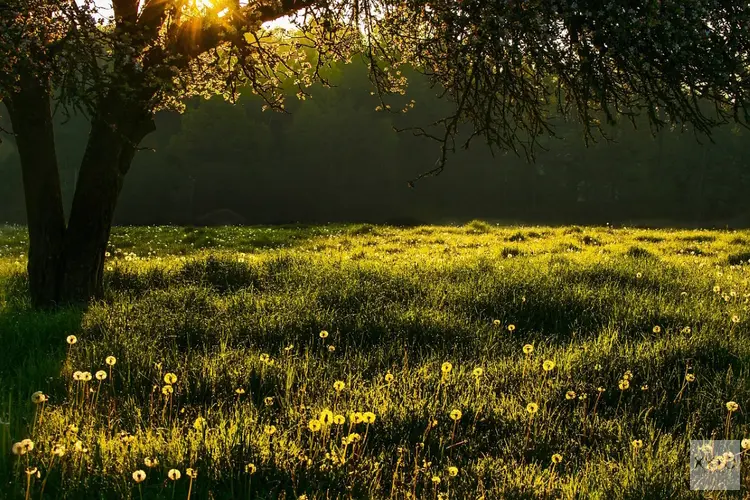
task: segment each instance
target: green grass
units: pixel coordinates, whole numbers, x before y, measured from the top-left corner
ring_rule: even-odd
[[[0,446],[0,480],[8,498],[25,498],[27,466],[40,471],[30,482],[30,498],[39,498],[44,480],[44,498],[188,498],[285,498],[590,498],[699,498],[689,487],[689,439],[750,438],[750,350],[748,264],[750,232],[660,231],[600,228],[500,227],[475,220],[466,226],[399,229],[372,225],[311,227],[198,229],[170,228],[120,228],[115,231],[106,268],[106,299],[82,311],[32,312],[24,295],[23,228],[0,228],[0,342]],[[11,443],[32,438],[35,449],[21,457],[10,454]],[[310,430],[325,409],[346,421]],[[73,381],[74,371],[107,372],[105,381]],[[352,412],[373,412],[374,423],[349,423]],[[29,398],[34,391],[44,391],[50,401],[36,407]],[[169,395],[162,394],[167,372],[178,376]],[[727,401],[740,403],[727,426]],[[743,494],[750,488],[746,456],[743,474]],[[137,485],[131,474],[143,469],[147,478]],[[166,475],[174,467],[183,475],[174,483]],[[52,457],[53,446],[65,445],[64,455]],[[553,370],[543,371],[544,360],[555,361]],[[527,412],[529,402],[539,405],[537,414]],[[110,373],[105,357],[117,357]],[[617,388],[629,373],[629,389]],[[440,369],[446,361],[453,365],[447,374]],[[198,470],[191,482],[186,468]]]

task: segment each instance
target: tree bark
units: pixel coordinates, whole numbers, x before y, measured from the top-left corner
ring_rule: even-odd
[[[61,266],[65,227],[65,220],[55,147],[53,125],[50,104],[50,84],[42,77],[26,73],[21,73],[18,92],[10,94],[3,101],[9,113],[21,162],[29,238],[28,272],[30,297],[34,306],[44,308],[57,305],[61,278]]]
[[[104,260],[117,201],[123,185],[124,178],[129,169],[140,141],[155,128],[152,116],[148,113],[142,112],[114,99],[107,99],[102,104],[98,114],[93,120],[87,146],[80,169],[64,244],[64,267],[61,299],[68,303],[84,303],[93,298],[100,298],[103,294],[103,282]]]

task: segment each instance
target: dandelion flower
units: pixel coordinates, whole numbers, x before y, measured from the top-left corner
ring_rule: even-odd
[[[72,376],[74,380],[79,381],[81,380],[81,376],[83,372],[79,371],[75,371]]]
[[[254,474],[257,470],[256,466],[252,463],[248,463],[245,468],[246,472],[250,474],[250,475]]]
[[[682,329],[682,333],[688,334],[692,333],[690,332],[692,331],[690,326],[687,326]]]
[[[551,460],[554,464],[557,464],[561,462],[563,458],[561,454],[560,454],[557,453],[552,455]]]
[[[532,402],[527,405],[526,410],[529,414],[534,415],[538,410],[538,404]]]
[[[641,386],[641,390],[643,391],[647,391],[649,388],[650,387],[646,384],[645,384]]]
[[[110,366],[114,366],[115,365],[117,361],[115,357],[110,355],[111,356],[107,356],[105,360],[105,363]]]
[[[102,381],[106,379],[107,378],[107,374],[104,370],[100,370],[95,373],[95,378],[100,381]]]
[[[479,377],[483,376],[484,372],[483,368],[479,367],[478,367],[474,369],[472,373],[475,378],[479,378]]]
[[[748,438],[741,440],[741,448],[744,450],[750,450],[750,439],[746,439]]]
[[[340,381],[336,381],[333,386],[334,388],[337,392],[341,392],[345,387],[345,383],[344,382],[339,380]]]
[[[455,477],[457,476],[459,471],[457,467],[453,466],[449,466],[447,470],[450,477]]]
[[[55,444],[52,449],[52,455],[56,456],[61,457],[65,454],[66,449],[64,445],[59,444]]]
[[[328,337],[329,335],[328,331],[324,330],[322,330],[319,335],[321,339],[324,339]]]
[[[733,315],[731,319],[733,323],[739,323],[740,321],[740,317],[737,315]]]
[[[323,424],[325,425],[329,425],[333,422],[333,418],[334,418],[333,412],[328,409],[324,409],[321,413],[319,417],[319,421]]]
[[[440,484],[441,480],[440,477],[436,476],[433,476],[431,480],[433,484],[437,485]]]
[[[389,372],[387,372],[384,378],[385,378],[386,383],[390,383],[393,382],[394,378],[394,376]]]
[[[576,398],[576,392],[571,390],[566,392],[566,399],[568,400],[572,400]]]
[[[550,360],[546,360],[543,364],[543,369],[548,372],[554,369],[556,365],[554,361]]]
[[[624,390],[622,391],[629,389],[630,385],[629,381],[625,379],[621,379],[623,380],[620,380],[618,385],[620,390]]]
[[[313,431],[311,432],[316,432],[320,431],[322,426],[320,421],[316,419],[314,419],[309,421],[308,426],[309,430]]]
[[[264,398],[264,403],[266,406],[270,406],[273,405],[274,401],[274,399],[272,396],[268,396]]]
[[[657,333],[657,334],[661,332],[661,327],[658,325],[657,325],[653,327],[653,333]]]
[[[235,393],[239,395],[245,394],[245,389],[243,388],[237,388],[236,390],[235,388]]]
[[[509,324],[507,328],[510,332],[513,332],[516,328],[514,324]]]
[[[523,352],[528,355],[532,353],[534,349],[534,346],[531,344],[527,344],[523,346]]]
[[[164,382],[167,384],[172,385],[176,383],[177,379],[177,378],[176,374],[169,372],[164,375]]]
[[[84,372],[82,372],[80,376],[80,380],[87,382],[91,380],[92,379],[92,375],[90,372],[86,371]]]
[[[334,352],[336,349],[334,345],[329,345],[328,347],[328,351],[330,352]]]
[[[144,463],[147,467],[152,468],[159,466],[159,462],[158,458],[154,457],[154,458],[149,457],[145,457],[144,459]]]
[[[447,374],[451,372],[452,368],[452,364],[449,362],[444,362],[441,367],[441,371],[445,374]]]
[[[623,378],[624,380],[628,380],[629,381],[632,377],[632,372],[629,370],[628,370],[624,373]]]
[[[363,414],[360,412],[354,412],[349,415],[349,417],[350,423],[357,424],[362,423],[364,419]]]
[[[162,387],[162,393],[167,396],[172,394],[174,391],[173,386],[170,385],[166,385]]]
[[[145,471],[141,470],[136,470],[132,475],[133,480],[137,483],[140,483],[146,479],[146,475]]]
[[[22,455],[26,453],[25,447],[23,446],[21,442],[17,442],[12,445],[12,449],[11,450],[14,455]]]
[[[493,320],[494,327],[495,326],[499,326],[501,325],[501,321],[498,319],[497,319]]]
[[[37,391],[33,393],[31,397],[31,401],[35,404],[39,404],[44,402],[48,399],[46,395],[41,391]]]
[[[636,277],[640,279],[642,277],[642,273],[641,272],[637,272],[639,273],[636,273]]]
[[[597,389],[598,392],[602,393],[606,391],[607,390],[603,387],[601,386],[600,385]]]
[[[739,404],[733,401],[730,401],[726,403],[726,407],[729,412],[733,412],[738,410],[739,408]]]
[[[78,440],[76,440],[74,444],[73,449],[75,452],[81,453],[85,453],[87,450],[84,446],[82,441]]]
[[[269,355],[265,353],[261,353],[259,357],[260,361],[266,363],[269,361]]]
[[[207,422],[205,418],[204,418],[200,416],[195,419],[195,420],[193,424],[194,429],[199,430],[199,431],[203,429],[207,426]]]
[[[265,426],[264,430],[266,434],[270,436],[276,433],[277,430],[275,426],[273,425],[269,425],[271,426]]]
[[[450,418],[455,421],[457,421],[461,419],[462,417],[462,412],[458,409],[453,409],[450,413]]]
[[[689,373],[685,375],[685,381],[688,382],[694,382],[695,380],[695,375],[690,373]]]
[[[191,479],[195,479],[196,478],[198,474],[197,469],[189,468],[187,468],[186,471],[186,475],[188,475]]]
[[[70,345],[72,345],[76,343],[77,341],[77,337],[74,335],[69,335],[66,339],[67,343]]]
[[[342,415],[338,414],[333,417],[333,423],[337,425],[343,425],[345,422],[345,417]]]
[[[34,448],[34,442],[30,439],[26,438],[20,442],[21,446],[24,448],[25,452],[29,452],[33,450]]]
[[[639,439],[635,439],[637,440],[633,440],[631,444],[634,449],[639,449],[643,447],[643,441]]]
[[[363,419],[365,423],[370,424],[374,423],[376,419],[376,415],[373,413],[368,411],[363,413]]]
[[[177,469],[170,469],[167,475],[170,480],[175,481],[181,478],[181,472]]]

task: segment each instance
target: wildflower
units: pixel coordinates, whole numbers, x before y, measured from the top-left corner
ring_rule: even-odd
[[[534,349],[534,346],[530,344],[527,344],[523,346],[523,352],[528,355],[532,353]]]
[[[629,381],[625,379],[621,379],[623,380],[620,380],[618,385],[620,390],[624,390],[622,391],[629,389],[630,385]]]
[[[358,424],[363,422],[364,418],[362,413],[358,412],[354,412],[349,415],[350,424],[351,423]]]
[[[17,442],[12,445],[12,450],[11,450],[14,455],[22,455],[26,453],[26,451],[24,447],[21,442]]]
[[[337,392],[341,392],[345,387],[345,383],[344,382],[339,380],[340,381],[336,381],[333,386],[334,388]]]
[[[495,326],[499,326],[501,325],[501,321],[498,319],[497,319],[493,320],[494,327]]]
[[[726,407],[729,412],[733,412],[738,410],[739,409],[739,405],[735,402],[734,401],[730,401],[726,403]]]
[[[719,285],[715,285],[713,288],[713,290],[715,293],[719,293],[721,289]]]
[[[328,331],[324,330],[322,330],[319,335],[321,339],[324,339],[328,337],[329,335]]]
[[[29,452],[33,450],[34,448],[34,442],[30,439],[26,438],[20,442],[20,444],[25,451],[23,452]]]
[[[641,390],[643,391],[647,391],[649,388],[650,387],[646,384],[645,384],[641,386]]]
[[[274,399],[272,396],[268,396],[264,398],[264,403],[266,406],[270,406],[273,405],[274,401]]]
[[[334,416],[332,412],[328,409],[324,409],[321,413],[319,417],[319,421],[323,424],[326,425],[330,425],[333,421]]]
[[[459,471],[457,467],[453,466],[449,466],[447,470],[450,477],[455,477],[457,476]]]
[[[147,457],[145,458],[144,459],[144,463],[147,467],[152,468],[159,466],[159,462],[158,458],[155,458]]]
[[[100,370],[95,373],[95,378],[100,381],[102,381],[106,379],[107,378],[107,374],[104,370]]]
[[[263,362],[268,362],[270,358],[269,359],[269,355],[265,353],[262,353],[259,357],[260,361]]]
[[[75,371],[72,376],[73,376],[73,379],[77,381],[80,381],[81,379],[82,372],[80,371]]]
[[[330,352],[334,352],[336,348],[335,347],[334,345],[329,345],[328,347],[328,351]]]
[[[563,456],[557,453],[552,455],[551,460],[554,464],[557,464],[561,462],[563,458]]]
[[[527,405],[526,409],[529,414],[534,415],[538,410],[538,404],[532,402]]]
[[[166,385],[162,387],[162,393],[167,396],[172,394],[174,391],[173,386],[169,385]]]
[[[77,341],[77,337],[74,335],[69,335],[66,339],[67,343],[70,345],[72,345],[76,343]]]
[[[661,332],[661,327],[658,325],[657,325],[653,327],[653,333],[657,333],[657,334]]]
[[[269,425],[271,426],[265,426],[264,431],[267,435],[271,436],[276,433],[277,430],[275,426],[273,425]]]
[[[365,423],[370,424],[374,423],[377,416],[373,413],[368,411],[363,413],[363,419]]]
[[[55,444],[52,449],[52,455],[56,456],[61,457],[65,454],[66,449],[64,445],[59,444]]]
[[[440,477],[436,476],[433,476],[431,480],[433,484],[434,483],[436,485],[440,484],[441,481]]]
[[[82,372],[80,376],[80,380],[86,382],[90,381],[92,379],[92,375],[90,372],[86,371],[84,372]]]
[[[197,477],[198,473],[196,469],[191,468],[187,468],[186,470],[186,474],[192,479],[194,479]]]
[[[566,398],[567,400],[571,400],[576,398],[576,392],[571,390],[566,392]]]
[[[472,373],[475,378],[477,378],[481,377],[484,373],[484,372],[483,368],[479,367],[478,367],[474,369]]]
[[[682,333],[689,334],[691,333],[691,327],[689,326],[687,326],[682,329]]]
[[[633,440],[631,444],[634,449],[637,450],[643,447],[643,444],[642,440],[638,439],[634,440]]]
[[[313,432],[318,432],[321,428],[321,424],[319,420],[313,419],[314,420],[310,420],[308,424],[308,428]]]
[[[597,371],[601,371],[603,367],[602,366],[602,365],[597,363],[594,368]]]
[[[245,394],[245,389],[241,388],[237,388],[236,390],[235,388],[235,393],[239,395]]]
[[[110,355],[111,356],[107,356],[105,360],[105,363],[110,366],[114,366],[115,365],[117,361],[115,357]]]
[[[386,383],[390,383],[393,382],[394,378],[394,376],[389,372],[387,372],[385,376],[385,379]]]
[[[746,439],[748,438],[741,440],[741,448],[744,450],[750,450],[750,439]]]
[[[333,417],[333,423],[337,425],[343,425],[345,422],[345,417],[342,415],[338,414]]]
[[[685,381],[688,382],[694,382],[695,380],[695,375],[690,373],[685,375]]]
[[[181,478],[181,472],[177,469],[170,469],[167,475],[170,480],[175,481]]]
[[[140,483],[145,480],[146,476],[146,473],[142,470],[136,470],[132,475],[133,480],[137,483]]]
[[[597,389],[598,392],[602,393],[606,391],[607,390],[603,387],[601,386],[600,385]]]
[[[733,323],[739,323],[740,321],[740,319],[738,315],[733,315],[731,319]]]
[[[37,467],[27,467],[25,470],[26,474],[29,476],[35,475],[35,474],[39,475]]]
[[[623,378],[624,380],[628,380],[629,381],[632,377],[632,372],[629,370],[628,370],[624,373]]]
[[[85,447],[84,448],[83,442],[79,440],[75,440],[77,441],[74,443],[73,450],[76,452],[81,453],[85,453],[89,450]]]
[[[39,404],[44,402],[48,399],[46,395],[41,391],[37,391],[33,393],[31,397],[31,401],[35,404]]]
[[[554,369],[555,367],[556,366],[554,361],[550,360],[546,360],[543,364],[543,369],[548,372]]]
[[[509,324],[508,327],[507,327],[510,332],[513,332],[516,328],[514,324]]]
[[[457,421],[461,419],[462,417],[462,412],[458,409],[453,409],[450,413],[450,418],[455,421]]]
[[[199,430],[199,431],[205,428],[207,425],[205,418],[198,416],[195,420],[193,424],[194,429]]]
[[[255,473],[257,469],[255,465],[252,463],[248,463],[245,468],[246,472],[252,475],[253,474]]]
[[[177,378],[176,374],[169,372],[164,375],[164,382],[167,384],[172,385],[176,383],[177,379]]]
[[[446,375],[451,372],[452,368],[452,364],[449,362],[444,362],[441,367],[441,371]]]

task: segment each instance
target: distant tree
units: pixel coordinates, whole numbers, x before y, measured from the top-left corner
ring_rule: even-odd
[[[640,2],[602,2],[598,0],[259,0],[112,0],[112,18],[104,21],[92,0],[7,0],[0,5],[0,95],[10,114],[22,167],[30,241],[28,270],[32,300],[38,305],[86,301],[101,294],[104,256],[118,195],[141,140],[154,129],[153,113],[162,108],[179,108],[187,97],[219,93],[232,100],[242,85],[249,85],[272,109],[283,110],[282,89],[286,81],[297,86],[300,93],[322,77],[320,69],[333,60],[363,55],[379,95],[404,92],[405,81],[401,67],[408,65],[427,75],[443,97],[453,104],[451,112],[430,126],[411,129],[417,134],[439,141],[442,152],[433,173],[441,171],[463,124],[471,124],[463,145],[480,136],[492,147],[532,155],[540,137],[553,132],[549,103],[553,102],[560,112],[577,116],[587,138],[594,138],[601,116],[612,122],[621,116],[645,115],[655,129],[667,122],[690,123],[698,132],[709,132],[718,122],[747,122],[749,4],[724,0],[652,0]],[[92,122],[67,225],[64,218],[52,124],[51,101],[83,110]],[[262,23],[299,12],[299,31],[292,38],[263,29]]]

